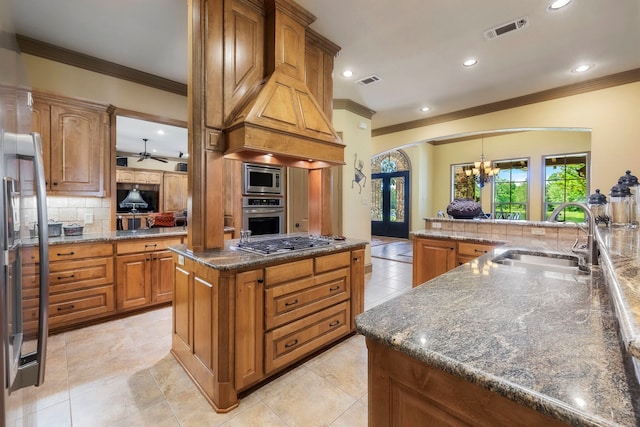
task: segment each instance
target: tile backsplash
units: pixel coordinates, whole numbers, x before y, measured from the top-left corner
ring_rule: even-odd
[[[76,223],[84,226],[84,233],[101,232],[107,232],[111,230],[110,206],[111,198],[47,196],[47,202],[48,216],[49,220],[53,220],[61,222],[65,225]],[[31,199],[23,199],[23,209],[24,213],[23,217],[26,222],[26,227],[31,228],[36,221],[37,216],[35,206],[35,200]],[[86,220],[92,220],[92,223],[87,223]]]

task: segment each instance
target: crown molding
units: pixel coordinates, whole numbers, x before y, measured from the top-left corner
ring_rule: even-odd
[[[74,51],[56,46],[34,39],[20,35],[16,35],[21,52],[80,68],[136,83],[187,97],[187,85],[175,81],[137,70]]]
[[[640,68],[623,72],[539,92],[510,99],[487,104],[436,116],[379,128],[372,130],[372,137],[408,130],[466,118],[551,100],[585,93],[640,81]]]
[[[371,119],[376,112],[368,108],[349,99],[333,99],[333,109],[336,110],[342,109],[351,112],[360,116],[364,118]]]

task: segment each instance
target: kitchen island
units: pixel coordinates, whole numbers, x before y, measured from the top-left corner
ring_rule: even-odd
[[[593,266],[591,275],[574,275],[498,264],[492,260],[510,249],[568,254],[573,241],[559,237],[561,231],[575,233],[577,228],[565,227],[559,231],[547,223],[527,224],[546,228],[546,234],[506,232],[516,224],[471,221],[455,223],[458,230],[428,229],[414,233],[414,238],[443,239],[502,244],[487,253],[357,317],[357,330],[366,336],[369,353],[369,425],[410,425],[430,419],[446,425],[575,425],[590,426],[637,425],[640,419],[636,411],[640,396],[631,353],[633,347],[628,339],[630,326],[620,325],[615,311],[623,310],[622,323],[634,324],[636,318],[620,305],[618,275],[626,280],[628,294],[638,273],[629,266],[637,251],[628,241],[635,241],[637,231],[597,230],[603,266]],[[614,264],[625,270],[611,270],[608,260],[617,249],[618,259]]]
[[[195,253],[187,249],[186,245],[173,246],[175,271],[174,282],[172,353],[217,412],[228,412],[238,405],[240,393],[246,392],[296,363],[322,350],[355,332],[354,316],[364,311],[364,240],[331,240],[328,244],[297,250],[283,250],[266,256],[237,249],[238,240],[226,241],[224,248]],[[299,235],[271,236],[255,237],[255,241]]]

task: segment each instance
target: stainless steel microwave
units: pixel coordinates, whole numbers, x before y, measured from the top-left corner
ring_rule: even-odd
[[[247,163],[243,163],[243,195],[283,195],[283,168],[275,166]]]

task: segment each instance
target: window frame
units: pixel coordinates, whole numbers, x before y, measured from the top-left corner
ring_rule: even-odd
[[[526,161],[527,163],[526,179],[527,187],[525,209],[525,218],[521,218],[521,220],[529,220],[530,216],[531,194],[531,157],[518,157],[516,158],[508,158],[496,160],[492,162],[495,167],[500,167],[501,163],[522,161]],[[494,176],[491,181],[491,205],[493,218],[496,218],[497,211],[496,210],[496,180]],[[508,204],[515,204],[511,202]]]
[[[590,151],[581,151],[577,152],[548,154],[541,156],[541,198],[542,196],[541,205],[541,221],[547,221],[546,208],[547,203],[546,200],[546,187],[547,183],[546,170],[546,159],[552,157],[559,157],[566,158],[568,157],[584,155],[586,159],[585,163],[586,167],[586,172],[585,179],[586,183],[585,188],[585,199],[583,203],[587,203],[589,195],[591,194],[591,188]]]

